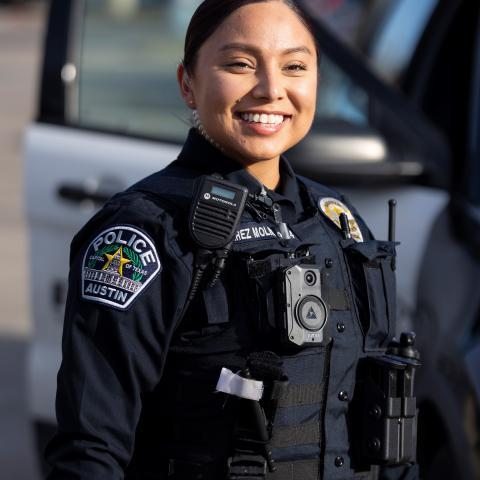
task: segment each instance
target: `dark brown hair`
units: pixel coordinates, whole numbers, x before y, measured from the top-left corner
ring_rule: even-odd
[[[185,40],[183,64],[187,72],[192,76],[194,69],[198,51],[205,42],[215,31],[229,15],[241,7],[255,3],[264,3],[270,1],[280,1],[289,7],[297,16],[311,34],[315,42],[318,60],[320,57],[320,51],[315,36],[314,31],[309,19],[306,15],[297,5],[294,1],[290,0],[204,0],[197,9],[191,19],[187,31]]]

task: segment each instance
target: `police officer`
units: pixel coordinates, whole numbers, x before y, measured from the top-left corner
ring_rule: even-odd
[[[182,96],[194,115],[195,128],[191,130],[179,158],[166,168],[111,199],[76,236],[72,242],[70,282],[63,336],[63,359],[58,378],[57,404],[58,432],[47,448],[46,457],[53,469],[48,479],[239,479],[270,478],[284,480],[379,478],[377,463],[355,453],[362,407],[354,407],[362,358],[383,355],[394,332],[394,275],[390,265],[395,250],[391,243],[374,241],[361,219],[341,195],[319,184],[296,176],[282,153],[304,138],[313,122],[316,100],[318,49],[308,22],[292,2],[284,0],[205,0],[193,16],[186,36],[184,60],[177,70]],[[192,281],[199,269],[198,248],[189,232],[190,213],[199,179],[212,174],[220,181],[248,188],[248,198],[223,269],[216,271],[217,282],[199,281],[192,296]],[[416,467],[409,464],[384,469],[385,478],[417,479]],[[258,399],[239,392],[261,384]],[[294,309],[287,295],[299,295],[302,304]],[[285,280],[289,274],[297,275],[296,283]]]

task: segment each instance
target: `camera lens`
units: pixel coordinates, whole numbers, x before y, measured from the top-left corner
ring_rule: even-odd
[[[305,274],[305,283],[309,286],[313,286],[316,282],[317,278],[315,273],[312,271],[307,271]]]

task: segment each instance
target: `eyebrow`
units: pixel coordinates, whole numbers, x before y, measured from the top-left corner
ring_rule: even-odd
[[[242,43],[231,43],[225,45],[221,47],[220,51],[237,50],[241,50],[249,52],[254,54],[260,52],[260,49],[251,45],[246,44]],[[313,55],[312,51],[306,46],[299,46],[291,48],[281,51],[282,55],[288,55],[294,53],[306,53],[310,55]]]

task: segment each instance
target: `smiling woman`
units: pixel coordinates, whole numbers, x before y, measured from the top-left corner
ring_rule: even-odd
[[[57,402],[58,432],[45,452],[52,469],[49,479],[128,480],[168,479],[173,480],[254,480],[379,479],[379,465],[390,465],[383,473],[390,479],[415,480],[415,400],[410,393],[416,358],[410,337],[402,344],[395,344],[395,359],[385,355],[395,331],[395,241],[378,242],[342,194],[310,180],[296,176],[283,153],[307,135],[315,115],[319,51],[307,20],[290,0],[205,0],[195,12],[187,32],[184,61],[178,66],[177,76],[182,97],[193,112],[194,124],[177,160],[109,200],[72,241],[70,281],[63,336],[63,361],[58,377]]]
[[[203,131],[230,156],[239,162],[262,181],[262,172],[278,170],[279,156],[298,142],[306,135],[312,124],[315,112],[317,84],[317,49],[315,41],[306,21],[291,2],[252,2],[228,2],[229,8],[221,7],[226,2],[215,2],[217,15],[202,15],[203,11],[211,11],[213,2],[205,2],[198,10],[197,23],[192,22],[187,34],[184,62],[178,67],[178,76],[183,97],[189,107],[196,110]],[[201,45],[196,30],[202,32],[213,30]],[[275,178],[262,182],[272,188],[276,187]],[[235,4],[244,6],[235,9]]]

